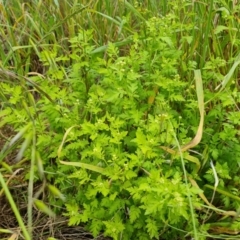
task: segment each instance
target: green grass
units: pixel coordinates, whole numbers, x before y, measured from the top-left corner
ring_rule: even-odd
[[[40,0],[30,1],[2,1],[0,3],[0,96],[0,148],[0,180],[1,184],[0,199],[5,194],[25,239],[33,239],[36,224],[33,214],[35,208],[51,216],[64,213],[74,225],[84,221],[70,214],[71,210],[76,212],[75,203],[70,201],[64,205],[63,196],[69,196],[72,185],[81,183],[85,192],[88,185],[93,184],[96,189],[100,181],[95,172],[101,174],[110,182],[123,180],[105,177],[109,163],[92,161],[86,162],[75,162],[76,156],[67,148],[74,142],[78,151],[82,148],[80,143],[89,140],[93,151],[99,148],[107,154],[108,148],[104,144],[104,139],[96,141],[97,135],[85,135],[99,121],[107,121],[110,126],[116,122],[103,116],[102,107],[109,113],[115,113],[119,119],[130,123],[126,127],[118,131],[129,132],[130,136],[125,136],[123,149],[120,145],[114,151],[124,155],[126,146],[130,154],[136,154],[132,149],[137,146],[141,149],[140,137],[147,146],[150,139],[143,140],[142,132],[154,126],[152,119],[159,114],[162,131],[161,146],[158,155],[171,165],[156,163],[159,169],[165,169],[170,178],[181,169],[184,175],[182,180],[186,186],[191,218],[189,227],[166,222],[164,226],[160,219],[147,216],[148,236],[155,237],[157,232],[169,237],[165,231],[179,232],[179,236],[192,236],[196,239],[216,238],[235,239],[225,235],[240,234],[240,227],[238,213],[240,208],[239,195],[239,117],[239,87],[240,5],[231,0],[203,1],[112,0],[82,1],[73,0],[63,1]],[[25,200],[27,217],[23,216],[17,207],[18,198],[11,189],[8,176],[19,168],[24,168],[23,175],[28,185],[27,196]],[[112,224],[119,224],[119,229],[128,227],[115,220],[104,219],[106,234],[114,239],[121,239],[119,234],[111,232]],[[138,168],[148,176],[155,177],[153,168],[135,163]],[[131,68],[140,76],[132,76],[135,82],[127,79],[123,72]],[[121,112],[128,111],[126,98],[137,106],[137,112],[130,111],[125,115]],[[88,217],[92,225],[85,223],[92,233],[104,226],[93,226],[94,221]],[[92,171],[92,175],[82,179],[78,175],[78,168],[83,169],[80,175],[89,173],[86,169]],[[131,115],[141,119],[136,127],[131,119]],[[7,161],[7,156],[16,156],[15,161]],[[76,193],[83,205],[88,203]],[[33,189],[37,184],[41,186],[39,192]],[[195,84],[194,77],[202,81]],[[123,171],[125,164],[118,167]],[[52,184],[56,185],[56,189],[51,188]],[[198,196],[198,203],[194,195]],[[50,186],[51,191],[45,187]],[[118,85],[121,78],[122,84]],[[120,64],[126,64],[126,68]],[[155,185],[149,180],[149,184]]]

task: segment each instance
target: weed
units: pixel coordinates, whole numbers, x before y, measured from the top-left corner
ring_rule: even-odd
[[[72,226],[82,224],[96,237],[101,233],[114,239],[182,239],[188,237],[203,239],[210,237],[229,238],[224,234],[239,235],[239,199],[238,195],[239,185],[239,84],[239,28],[238,5],[228,1],[104,1],[35,1],[31,3],[18,1],[0,1],[1,22],[0,77],[0,128],[11,127],[15,135],[8,137],[1,133],[5,142],[0,153],[0,181],[5,194],[12,208],[25,239],[33,239],[33,206],[53,218],[56,214],[66,216]],[[28,181],[27,200],[27,222],[23,218],[14,200],[17,196],[11,195],[5,173],[14,174],[14,170],[20,166],[24,168],[24,179]],[[17,152],[13,163],[5,161],[6,156],[13,151]],[[41,186],[38,191],[34,191],[34,185],[40,182]]]

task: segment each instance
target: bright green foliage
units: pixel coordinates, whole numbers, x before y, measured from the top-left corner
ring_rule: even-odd
[[[92,55],[89,45],[91,40],[91,31],[80,32],[78,36],[70,41],[74,50],[77,45],[85,46],[82,50],[78,49],[69,56],[74,60],[69,76],[65,81],[72,90],[60,99],[62,103],[59,107],[64,113],[64,105],[68,105],[69,98],[76,98],[76,103],[70,107],[71,111],[65,112],[57,124],[55,113],[47,112],[50,121],[55,121],[55,126],[61,126],[66,129],[75,124],[80,125],[69,133],[66,143],[61,152],[61,159],[74,162],[79,161],[104,168],[104,176],[82,169],[74,171],[69,178],[76,181],[75,197],[70,193],[69,197],[74,199],[74,203],[68,204],[66,215],[70,217],[70,225],[88,222],[88,228],[96,237],[101,231],[117,240],[121,235],[123,239],[130,239],[136,236],[140,239],[146,234],[151,238],[158,237],[161,228],[168,228],[168,224],[175,226],[184,226],[191,218],[187,197],[187,188],[181,176],[182,172],[179,160],[175,161],[174,165],[170,166],[163,150],[158,147],[164,145],[175,145],[172,133],[172,125],[177,130],[179,126],[179,116],[173,108],[176,102],[185,101],[182,93],[186,85],[177,74],[178,62],[181,52],[176,49],[171,37],[167,37],[156,34],[163,24],[160,19],[155,18],[147,22],[148,27],[147,32],[149,36],[147,42],[141,41],[141,35],[135,34],[133,43],[129,49],[129,55],[119,57],[119,50],[110,42],[105,59]],[[150,107],[147,102],[154,86],[159,86],[159,94],[154,105]],[[60,165],[61,174],[69,174],[73,169]],[[79,210],[73,210],[71,204],[79,206]],[[192,192],[192,200],[197,198],[196,193]],[[182,134],[183,141],[186,136]],[[47,108],[46,102],[43,108]]]
[[[239,170],[240,155],[239,132],[240,115],[239,110],[239,64],[239,7],[231,1],[117,1],[100,0],[92,1],[45,1],[33,1],[33,6],[27,3],[22,7],[17,1],[13,1],[15,11],[11,16],[11,1],[0,1],[0,11],[4,17],[1,32],[5,49],[0,50],[0,129],[10,127],[19,134],[7,141],[0,153],[0,177],[3,171],[13,172],[15,165],[9,166],[2,162],[10,151],[17,149],[16,168],[23,165],[26,169],[25,179],[29,181],[29,196],[40,210],[51,216],[55,213],[68,217],[70,226],[82,224],[96,237],[101,234],[117,239],[183,239],[187,238],[206,239],[209,229],[215,234],[219,229],[231,232],[239,229],[238,214],[231,220],[228,215],[222,216],[227,211],[238,212],[240,207],[238,192],[240,187]],[[205,108],[203,137],[197,147],[182,154],[177,154],[178,145],[182,146],[190,142],[195,135],[199,124],[199,113],[193,72],[200,68],[203,81]],[[44,181],[40,192],[34,195],[32,188],[35,181]],[[49,201],[46,205],[39,197],[43,190],[49,193]],[[29,200],[27,216],[31,216],[32,204]],[[233,221],[232,227],[226,225],[225,219]],[[30,160],[31,170],[23,164]],[[165,147],[172,150],[172,154],[160,147]],[[38,65],[31,64],[37,59]],[[30,219],[28,225],[30,230],[31,223]],[[29,14],[34,9],[35,14]],[[14,28],[9,22],[14,22]]]

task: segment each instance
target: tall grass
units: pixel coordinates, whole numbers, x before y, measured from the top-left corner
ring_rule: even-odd
[[[109,42],[119,42],[126,39],[139,29],[144,24],[144,20],[154,16],[164,16],[171,14],[174,22],[174,18],[178,18],[183,23],[176,31],[176,36],[181,38],[188,37],[192,43],[190,46],[185,42],[179,43],[179,47],[186,53],[186,59],[195,59],[201,69],[210,57],[220,57],[228,61],[236,56],[239,42],[239,24],[238,13],[239,5],[230,2],[202,1],[189,2],[175,1],[112,1],[108,0],[88,1],[50,1],[32,1],[32,3],[17,1],[3,1],[1,9],[1,39],[3,46],[0,52],[3,67],[12,66],[21,74],[40,69],[41,64],[37,62],[36,52],[33,48],[31,41],[36,45],[39,50],[47,49],[54,45],[59,45],[62,52],[68,55],[68,43],[67,39],[77,35],[79,29],[93,29],[96,47],[101,47]],[[228,68],[225,68],[224,74],[228,73]]]

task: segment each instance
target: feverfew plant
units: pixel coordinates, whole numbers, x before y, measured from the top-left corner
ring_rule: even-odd
[[[67,82],[76,102],[68,112],[66,118],[72,121],[59,120],[68,123],[63,126],[68,129],[77,124],[69,133],[59,157],[73,166],[77,162],[99,167],[104,170],[100,173],[83,168],[79,169],[63,165],[58,165],[62,174],[69,175],[69,180],[73,183],[67,199],[66,207],[70,225],[85,224],[95,237],[101,232],[115,239],[153,239],[162,236],[177,237],[183,234],[172,229],[170,235],[168,228],[177,227],[191,232],[191,216],[187,193],[190,188],[192,202],[198,202],[197,191],[183,181],[183,174],[179,157],[171,157],[159,146],[176,146],[174,135],[181,123],[177,109],[178,103],[185,101],[183,93],[186,85],[178,76],[180,51],[176,49],[175,40],[162,23],[162,19],[154,18],[147,22],[146,32],[147,38],[143,38],[143,33],[134,33],[128,55],[122,56],[113,44],[109,42],[105,58],[91,54],[91,31],[80,32],[79,36],[70,41],[74,52],[69,58],[74,59],[72,67],[69,71]],[[187,141],[186,133],[181,132],[181,141]],[[75,47],[82,46],[81,50]]]

